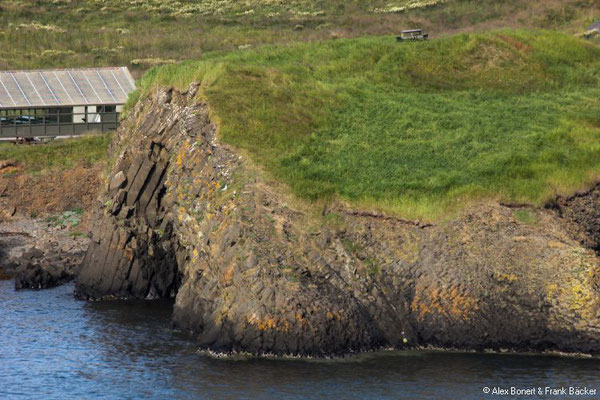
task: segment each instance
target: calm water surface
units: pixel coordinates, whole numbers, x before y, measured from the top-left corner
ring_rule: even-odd
[[[54,399],[236,399],[279,398],[356,399],[372,398],[407,399],[489,399],[510,397],[482,394],[483,387],[577,386],[600,389],[600,360],[549,356],[491,355],[432,352],[387,352],[360,356],[344,360],[322,361],[269,359],[218,359],[199,353],[193,339],[169,329],[170,303],[119,302],[91,303],[78,301],[73,298],[71,285],[40,292],[26,291],[14,292],[11,281],[0,281],[0,399],[25,398]],[[539,396],[518,398],[559,398]]]

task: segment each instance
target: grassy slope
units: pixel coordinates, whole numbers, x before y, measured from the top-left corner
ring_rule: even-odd
[[[336,198],[406,216],[433,219],[483,198],[540,204],[556,193],[567,193],[600,177],[600,48],[570,36],[544,31],[499,31],[482,34],[464,34],[424,43],[396,44],[391,37],[365,38],[271,48],[206,57],[202,60],[154,69],[141,80],[142,94],[157,84],[185,86],[192,81],[203,81],[203,91],[221,122],[221,137],[225,142],[244,148],[275,177],[289,184],[297,195],[312,200]]]
[[[233,80],[248,86],[233,107],[247,101],[249,109],[257,116],[244,139],[231,134],[228,140],[248,149],[275,174],[297,182],[295,190],[309,198],[341,197],[410,215],[435,215],[438,195],[434,193],[430,202],[423,198],[418,203],[393,195],[400,192],[408,196],[421,190],[409,182],[395,179],[402,172],[396,160],[403,153],[390,150],[399,145],[389,131],[411,132],[410,112],[419,129],[437,130],[440,125],[450,124],[463,107],[476,108],[485,116],[468,113],[475,128],[493,123],[492,115],[509,115],[518,128],[525,129],[513,114],[510,101],[484,87],[477,95],[477,87],[463,93],[450,87],[439,93],[433,91],[436,86],[445,86],[443,81],[423,85],[418,82],[436,77],[436,71],[409,84],[408,91],[389,90],[390,84],[375,81],[361,73],[376,65],[386,80],[390,70],[374,56],[362,62],[362,55],[370,56],[370,50],[357,48],[372,45],[375,51],[388,51],[395,46],[374,40],[338,43],[340,49],[309,46],[276,60],[278,50],[227,56],[220,60],[210,52],[236,49],[240,46],[253,46],[395,33],[402,28],[423,27],[435,37],[462,30],[477,31],[503,26],[556,29],[572,33],[581,32],[595,18],[599,18],[598,0],[448,0],[437,5],[399,13],[373,12],[375,8],[403,6],[414,0],[334,0],[328,1],[294,0],[283,2],[266,1],[196,0],[5,0],[0,3],[0,69],[129,65],[137,76],[151,65],[160,61],[206,58],[207,77],[220,77],[210,94],[215,105],[220,101],[217,89],[222,91],[221,110],[227,110],[227,95],[237,95]],[[98,160],[106,150],[106,140],[87,141],[80,146],[73,140],[67,147],[77,151],[64,158],[65,148],[54,144],[47,150],[31,147],[26,151],[0,145],[0,159],[13,158],[24,161],[24,173],[71,165],[70,159]],[[536,134],[558,120],[572,121],[575,114],[553,115],[549,109],[562,111],[574,104],[584,104],[582,92],[566,99],[546,90],[546,100],[529,93],[536,98],[531,103],[552,117],[537,124],[527,120]],[[289,135],[270,134],[268,138],[280,152],[273,159],[259,147],[264,135],[258,130],[264,126]],[[288,112],[275,118],[268,113],[280,111],[269,106],[258,109],[252,96],[263,96],[268,104],[275,95],[275,105],[285,104]],[[383,178],[362,165],[376,159],[395,167]],[[343,52],[355,52],[357,71],[344,74]],[[340,158],[355,151],[348,146],[371,147],[362,161]],[[470,188],[466,184],[450,176],[429,186]],[[314,83],[298,57],[307,57],[321,75]],[[229,113],[230,126],[245,126],[243,114]],[[441,119],[432,104],[440,104],[454,112]],[[337,61],[338,65],[314,62],[318,52]],[[191,73],[173,72],[180,77],[180,84],[199,72],[193,64]],[[225,62],[229,68],[250,69],[244,73],[221,71],[218,62]],[[258,68],[258,77],[252,76],[261,56],[270,68]],[[365,111],[362,100],[373,115],[362,118],[353,117]],[[491,114],[486,96],[500,105]],[[381,187],[371,192],[371,183],[361,184],[375,178]],[[416,169],[407,157],[405,168],[410,168],[414,181]],[[326,67],[340,79],[329,79]],[[475,182],[469,190],[479,192],[479,183]],[[331,166],[336,157],[346,164]],[[548,189],[547,184],[539,195],[544,198]],[[355,131],[374,135],[357,137]],[[521,111],[538,115],[534,108]],[[307,138],[306,132],[312,132],[316,139]],[[421,159],[412,149],[408,155]],[[348,181],[358,170],[362,175]],[[365,129],[365,120],[372,124],[371,129]],[[489,195],[491,189],[485,189],[481,195]],[[498,122],[511,127],[509,120]],[[559,104],[554,104],[553,97],[559,97]],[[452,204],[445,204],[444,209],[452,209]],[[512,192],[505,196],[520,197]],[[177,80],[176,75],[164,81]]]
[[[393,34],[404,28],[423,27],[436,37],[446,33],[465,29],[478,30],[507,26],[566,30],[572,33],[583,31],[599,13],[598,0],[437,0],[438,5],[397,13],[374,12],[375,8],[383,9],[410,4],[425,4],[432,0],[289,0],[282,2],[263,0],[234,1],[230,0],[4,0],[0,2],[0,69],[127,65],[140,72],[155,62],[198,58],[208,51],[236,49],[241,46],[316,40],[338,37]]]
[[[98,134],[86,136],[82,138],[58,140],[48,144],[42,145],[15,145],[5,142],[0,142],[0,160],[14,160],[18,161],[20,167],[30,174],[43,174],[53,170],[69,169],[81,164],[86,164],[91,165],[103,160],[106,156],[107,147],[111,139],[112,134]]]

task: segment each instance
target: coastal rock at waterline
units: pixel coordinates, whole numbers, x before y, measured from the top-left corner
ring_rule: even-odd
[[[18,268],[15,278],[15,289],[44,289],[54,287],[68,282],[74,279],[74,272],[68,270],[62,265],[50,265],[45,268],[38,264],[28,264]]]
[[[16,275],[19,265],[15,262],[7,262],[0,265],[0,279],[10,279],[15,275]]]
[[[65,253],[51,249],[52,253],[48,253],[37,248],[33,248],[23,254],[21,258],[15,263],[18,265],[15,272],[15,289],[44,289],[54,287],[72,281],[78,273],[83,256],[83,252],[75,253]]]
[[[87,247],[89,239],[83,235],[73,235],[61,226],[51,223],[46,219],[13,218],[0,224],[0,275],[7,279],[15,278],[15,285],[17,289],[28,288],[41,289],[58,285],[72,280],[78,271]]]
[[[490,202],[471,207],[452,220],[433,225],[351,210],[339,206],[316,215],[265,182],[250,162],[218,141],[207,103],[197,103],[195,85],[185,93],[163,89],[139,103],[117,131],[111,150],[115,161],[109,177],[124,176],[117,185],[107,180],[105,192],[98,201],[92,238],[77,281],[76,295],[86,299],[175,297],[173,320],[176,327],[195,332],[202,347],[222,352],[245,351],[257,354],[279,354],[323,356],[389,347],[398,348],[428,346],[468,349],[553,350],[590,353],[600,353],[600,260],[592,247],[595,225],[588,223],[577,238],[568,226],[577,223],[576,211],[561,214],[549,209],[529,209],[537,224],[526,223],[518,219],[514,209]]]

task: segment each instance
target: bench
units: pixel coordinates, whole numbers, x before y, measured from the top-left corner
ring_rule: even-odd
[[[428,34],[424,34],[422,29],[414,29],[410,30],[406,30],[402,31],[400,36],[397,36],[397,41],[401,42],[404,41],[425,40],[427,40],[429,35]]]

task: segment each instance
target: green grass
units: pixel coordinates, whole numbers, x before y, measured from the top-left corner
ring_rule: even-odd
[[[567,35],[545,31],[504,31],[476,34],[462,34],[428,42],[397,44],[392,37],[372,37],[275,47],[228,54],[209,54],[202,60],[152,69],[140,82],[140,91],[130,99],[132,103],[158,85],[185,87],[192,81],[202,81],[201,95],[208,100],[219,123],[221,140],[245,150],[274,177],[288,184],[295,194],[310,201],[339,200],[412,218],[436,219],[483,199],[541,204],[559,193],[568,193],[600,178],[600,47]]]
[[[49,224],[54,227],[61,226],[73,228],[79,226],[82,217],[83,211],[80,207],[72,210],[63,212],[63,213],[51,216],[46,218],[45,221]]]
[[[423,27],[436,38],[464,29],[482,31],[491,26],[504,26],[553,29],[573,33],[583,32],[592,21],[600,17],[596,0],[449,0],[403,12],[377,12],[416,3],[412,0],[311,1],[229,0],[5,0],[0,3],[0,69],[128,65],[137,77],[155,63],[197,59],[149,73],[143,80],[141,93],[158,83],[184,87],[192,80],[203,80],[204,92],[221,121],[222,140],[245,149],[276,178],[288,183],[297,195],[313,201],[340,199],[409,217],[436,218],[476,199],[489,198],[541,203],[555,192],[567,191],[590,182],[597,173],[595,162],[598,108],[596,53],[574,39],[548,33],[536,35],[514,32],[502,39],[496,35],[462,36],[399,46],[390,37],[261,48],[267,46],[375,35],[392,35],[405,28]],[[0,144],[0,159],[14,158],[33,172],[103,160],[108,137],[38,147],[12,148]],[[516,48],[512,38],[530,47]]]
[[[523,209],[514,211],[514,216],[521,222],[532,225],[532,224],[536,224],[538,221],[536,216],[530,210]]]
[[[50,143],[37,145],[14,145],[10,143],[0,142],[0,160],[16,160],[24,172],[32,174],[36,174],[57,169],[69,169],[81,164],[91,165],[104,160],[106,157],[107,150],[112,135],[110,134],[95,134],[77,138],[57,140]]]
[[[136,75],[156,63],[198,58],[211,51],[235,50],[241,47],[345,37],[397,34],[401,29],[423,27],[435,37],[466,28],[480,30],[495,26],[559,29],[574,33],[584,31],[594,18],[600,18],[596,0],[438,0],[436,5],[399,12],[378,12],[408,5],[427,5],[434,0],[319,0],[288,0],[280,2],[269,0],[142,0],[2,0],[0,4],[0,69],[127,65],[131,67]]]

